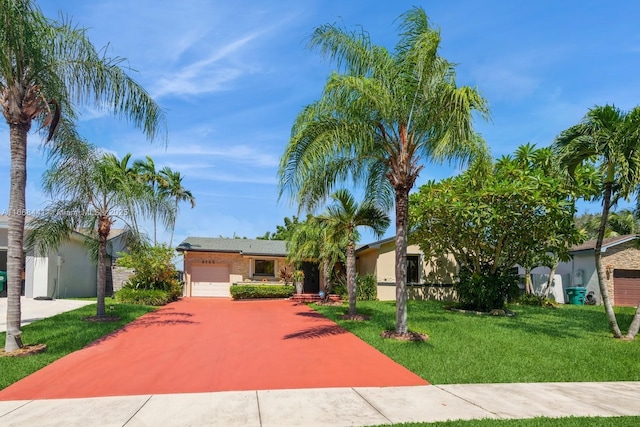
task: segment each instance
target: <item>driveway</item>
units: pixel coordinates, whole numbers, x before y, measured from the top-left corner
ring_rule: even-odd
[[[344,387],[378,387],[426,385],[426,381],[404,368],[358,338],[304,305],[282,300],[254,301],[232,301],[225,299],[189,298],[170,304],[144,316],[85,348],[57,361],[0,392],[0,400],[41,399],[250,390]]]
[[[73,310],[91,304],[95,304],[95,301],[75,300],[58,299],[56,300],[37,300],[30,298],[21,297],[21,325],[24,325],[65,312]],[[7,310],[7,298],[0,298],[0,332],[6,332]]]

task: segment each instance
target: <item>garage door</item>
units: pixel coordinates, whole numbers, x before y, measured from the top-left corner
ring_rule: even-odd
[[[194,297],[230,297],[230,278],[228,265],[213,265],[211,266],[196,266],[192,267],[191,276],[191,295]]]
[[[614,302],[616,306],[637,306],[640,301],[640,270],[624,270],[614,269]]]

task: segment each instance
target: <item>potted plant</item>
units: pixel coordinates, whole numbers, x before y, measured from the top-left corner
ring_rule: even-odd
[[[293,282],[295,283],[296,293],[298,294],[302,294],[303,292],[304,278],[304,272],[301,270],[295,270],[293,274]]]

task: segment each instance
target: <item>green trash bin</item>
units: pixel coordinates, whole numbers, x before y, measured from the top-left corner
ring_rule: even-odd
[[[569,304],[582,305],[583,306],[586,294],[586,287],[570,287],[566,289],[567,299]]]
[[[7,277],[7,272],[5,271],[0,271],[0,293],[5,291],[6,287]]]

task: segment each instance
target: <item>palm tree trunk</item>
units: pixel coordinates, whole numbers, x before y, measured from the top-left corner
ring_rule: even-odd
[[[176,198],[174,210],[174,216],[172,220],[171,228],[171,232],[170,239],[169,247],[172,247],[172,242],[174,234],[175,228],[176,219],[178,210],[178,202],[179,204],[178,198]]]
[[[610,207],[610,203],[612,191],[612,184],[610,180],[605,184],[603,199],[603,207],[600,224],[597,237],[595,249],[595,261],[598,279],[598,282],[602,300],[611,330],[615,338],[622,338],[622,334],[618,325],[611,301],[609,297],[605,279],[604,270],[602,266],[602,255],[601,250],[608,216]]]
[[[111,222],[108,216],[104,215],[100,217],[98,227],[98,239],[99,243],[97,267],[97,308],[96,317],[102,317],[106,316],[105,300],[106,292],[106,269],[107,247],[107,241],[111,226]]]
[[[350,236],[349,242],[347,245],[346,253],[347,271],[347,284],[348,290],[349,308],[348,312],[349,316],[354,316],[356,313],[356,280],[357,282],[355,263],[355,245],[353,241]]]
[[[395,330],[396,334],[404,334],[408,333],[407,313],[406,270],[407,240],[408,230],[407,231],[408,213],[409,190],[400,189],[396,189],[396,195],[395,199],[396,209],[396,218],[395,265],[396,295],[396,326]]]
[[[329,260],[325,258],[323,261],[323,280],[322,287],[323,285],[323,290],[325,293],[325,299],[328,299],[330,293],[332,289],[331,290],[330,279]]]
[[[26,206],[25,201],[27,148],[27,135],[30,125],[10,124],[11,159],[10,176],[10,194],[8,224],[7,278],[7,323],[5,345],[5,352],[13,351],[22,347],[21,332],[21,299],[23,262],[24,254],[23,249]]]
[[[625,339],[633,340],[638,333],[640,329],[640,300],[637,305],[637,308],[634,316]]]

